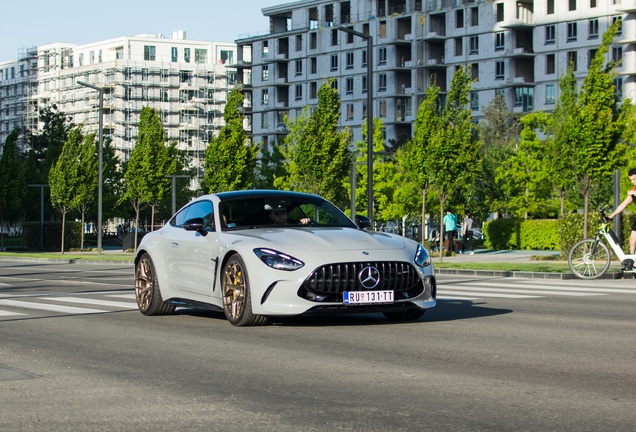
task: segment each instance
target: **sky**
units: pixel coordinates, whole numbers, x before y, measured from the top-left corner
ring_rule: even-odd
[[[3,21],[0,27],[0,62],[17,58],[20,49],[57,42],[83,44],[124,36],[132,36],[145,33],[160,33],[169,38],[172,32],[181,30],[186,31],[188,39],[224,42],[232,42],[242,35],[268,30],[269,26],[267,18],[262,15],[261,8],[292,2],[289,0],[206,0],[171,1],[167,0],[135,1],[110,0],[106,2],[67,0],[57,1],[32,0],[24,4],[19,1],[3,2]]]

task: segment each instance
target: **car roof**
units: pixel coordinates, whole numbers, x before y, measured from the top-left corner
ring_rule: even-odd
[[[315,195],[302,193],[298,192],[275,190],[244,190],[240,191],[224,192],[212,194],[216,196],[222,201],[229,200],[240,198],[250,198],[267,196],[304,197],[318,197]]]

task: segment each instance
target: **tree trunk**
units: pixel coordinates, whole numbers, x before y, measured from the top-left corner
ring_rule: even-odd
[[[566,195],[565,191],[561,190],[560,193],[561,211],[561,213],[559,214],[563,215],[564,213],[564,207],[565,195]]]
[[[584,209],[584,227],[583,238],[586,239],[588,238],[588,221],[589,201],[589,197],[590,193],[589,184],[586,184],[584,195],[585,200]]]
[[[61,248],[61,253],[63,256],[64,252],[64,243],[65,225],[65,216],[66,212],[64,210],[62,213],[63,216],[62,221],[62,229]]]
[[[525,208],[526,206],[525,213],[525,220],[529,219],[528,218],[528,211],[529,199],[528,201],[529,194],[529,190],[527,186],[526,185],[525,195],[526,199],[525,200]]]
[[[440,199],[440,208],[441,212],[440,216],[439,237],[439,263],[443,263],[443,234],[444,226],[443,222],[444,212],[444,201]]]
[[[140,209],[138,205],[135,209],[136,211],[135,225],[134,240],[134,245],[133,249],[135,254],[136,254],[137,243],[138,229],[138,225],[139,215]]]
[[[424,241],[427,237],[426,226],[426,211],[425,213],[426,206],[425,201],[426,203],[426,189],[423,189],[422,192],[422,224],[421,241],[422,245],[424,245]]]
[[[84,228],[85,214],[83,211],[81,214],[81,245],[80,249],[83,250],[84,246]]]

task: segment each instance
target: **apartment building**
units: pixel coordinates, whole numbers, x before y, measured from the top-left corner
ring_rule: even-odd
[[[137,138],[137,125],[143,105],[158,108],[170,141],[177,141],[180,149],[187,150],[202,177],[206,150],[210,139],[223,125],[223,111],[228,91],[235,85],[236,70],[232,67],[236,62],[236,44],[188,40],[185,32],[174,32],[170,39],[158,34],[144,34],[132,37],[123,37],[82,45],[70,43],[55,43],[22,50],[17,59],[0,63],[0,142],[4,142],[10,132],[19,126],[35,132],[41,128],[38,119],[38,109],[55,104],[59,110],[69,115],[74,124],[86,123],[87,129],[96,131],[98,127],[99,92],[81,85],[80,81],[104,88],[104,135],[111,138],[122,161],[128,160]]]
[[[367,110],[367,91],[373,91],[373,115],[384,120],[386,141],[411,138],[418,107],[433,77],[444,99],[455,71],[461,66],[468,67],[474,80],[470,103],[476,121],[483,117],[483,109],[498,93],[504,96],[512,111],[552,110],[559,96],[558,79],[572,61],[577,79],[582,82],[605,30],[617,19],[622,19],[622,27],[608,56],[619,62],[617,88],[623,98],[633,98],[634,92],[636,30],[634,24],[636,0],[427,0],[423,2],[410,0],[304,0],[261,9],[270,21],[269,31],[242,37],[236,41],[238,50],[237,79],[246,86],[246,114],[251,117],[253,140],[266,144],[286,136],[284,115],[294,119],[303,108],[317,105],[317,90],[325,79],[334,78],[342,100],[341,127],[350,127],[358,141],[362,138],[361,129]],[[338,30],[339,25],[373,37],[372,90],[367,86],[367,42],[363,38]]]

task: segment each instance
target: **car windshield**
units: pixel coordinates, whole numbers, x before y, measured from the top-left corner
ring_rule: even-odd
[[[329,227],[343,227],[356,228],[355,224],[344,214],[329,202],[319,197],[304,195],[283,195],[280,194],[244,197],[233,197],[221,201],[219,206],[222,217],[222,223],[224,230],[236,230],[256,228],[281,226],[292,227],[314,227],[318,226]]]

